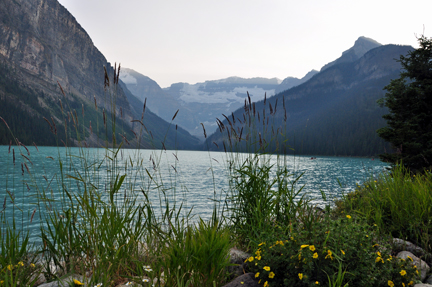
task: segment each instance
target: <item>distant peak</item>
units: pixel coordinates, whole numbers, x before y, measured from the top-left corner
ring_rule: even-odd
[[[381,45],[380,43],[370,38],[369,38],[362,36],[355,41],[354,46],[347,50],[342,53],[344,54],[353,53],[359,58],[362,56],[368,51]]]
[[[369,42],[368,43],[376,44],[374,45],[379,46],[383,45],[378,42],[370,38],[364,36],[360,36],[355,42],[354,47],[357,44]]]
[[[369,38],[362,36],[355,41],[354,46],[343,52],[341,57],[327,64],[321,68],[321,72],[322,71],[336,64],[342,63],[345,62],[352,62],[360,58],[367,52],[372,49],[377,47],[382,46],[380,43],[370,38]]]

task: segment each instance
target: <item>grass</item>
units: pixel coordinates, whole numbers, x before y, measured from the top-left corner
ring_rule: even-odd
[[[430,207],[431,177],[430,173],[412,178],[401,168],[395,169],[392,175],[385,174],[367,181],[354,192],[345,196],[328,213],[323,213],[311,203],[298,183],[303,175],[289,172],[283,155],[277,156],[273,165],[266,151],[269,137],[279,142],[278,132],[263,126],[254,134],[254,106],[250,101],[244,117],[245,131],[236,129],[233,122],[226,126],[219,122],[220,129],[225,131],[226,164],[230,187],[226,193],[214,189],[212,218],[208,220],[193,217],[193,207],[181,198],[186,189],[179,182],[180,163],[173,164],[169,178],[162,176],[161,167],[166,154],[164,150],[153,152],[150,159],[143,159],[138,150],[133,153],[124,153],[123,142],[118,139],[123,130],[115,125],[115,116],[105,118],[102,124],[106,130],[105,147],[93,155],[85,148],[79,148],[77,154],[69,147],[58,149],[58,154],[47,159],[48,173],[58,167],[59,173],[48,176],[41,182],[36,168],[32,162],[33,155],[16,139],[9,158],[10,176],[6,185],[7,193],[1,216],[0,283],[5,286],[32,286],[42,273],[48,281],[62,279],[72,274],[80,274],[86,286],[114,286],[128,282],[144,286],[222,286],[231,279],[229,251],[233,246],[252,253],[245,263],[245,271],[253,272],[263,286],[389,286],[411,285],[417,278],[417,271],[411,264],[395,259],[383,240],[391,235],[409,239],[430,250]],[[76,135],[90,131],[72,110],[64,113],[76,117],[68,126]],[[29,244],[30,226],[33,220],[38,221],[40,245]],[[238,143],[252,146],[254,153],[242,154],[233,152]],[[107,86],[107,100],[115,103],[115,85]],[[23,202],[16,202],[14,192],[22,192]],[[24,204],[31,204],[31,212],[21,209]],[[11,222],[6,215],[6,209],[14,216]],[[112,105],[109,114],[115,115],[116,106]],[[86,140],[77,136],[78,144]]]

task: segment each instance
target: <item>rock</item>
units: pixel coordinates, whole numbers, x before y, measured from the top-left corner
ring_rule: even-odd
[[[425,283],[430,284],[432,284],[432,275],[430,276],[429,276],[427,280],[426,279]]]
[[[46,279],[43,273],[38,273],[40,274],[33,274],[31,277],[30,281],[32,281],[36,279],[35,284],[34,282],[34,286],[38,286],[46,282]],[[37,276],[37,280],[36,278]]]
[[[397,258],[399,258],[407,260],[411,260],[407,257],[409,257],[413,260],[413,264],[417,266],[421,273],[421,281],[424,281],[426,278],[426,276],[430,269],[429,265],[424,261],[417,257],[412,253],[408,251],[402,251],[397,254]]]
[[[398,238],[393,238],[392,242],[393,246],[393,250],[396,252],[404,251],[408,251],[419,257],[425,255],[425,250],[420,247],[415,245],[412,243],[408,241],[403,240]]]
[[[421,283],[419,284],[415,284],[414,287],[432,287],[432,285],[428,284]]]
[[[243,274],[246,267],[245,260],[251,256],[251,255],[245,252],[235,248],[231,248],[230,251],[230,263],[234,264],[236,265],[230,266],[228,268],[228,272],[232,274],[235,277],[239,276]]]
[[[39,287],[67,287],[71,285],[72,285],[74,279],[75,279],[81,282],[84,282],[83,276],[77,275],[71,275],[71,276],[64,278],[63,279],[39,285]],[[87,285],[83,285],[84,287]]]
[[[253,273],[246,273],[246,274],[239,276],[229,283],[223,286],[224,287],[260,287],[263,285],[258,284],[258,280],[255,279]]]

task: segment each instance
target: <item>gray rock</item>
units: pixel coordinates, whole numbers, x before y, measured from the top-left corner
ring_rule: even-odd
[[[424,281],[426,278],[426,276],[430,269],[429,265],[424,261],[419,258],[412,253],[408,251],[402,251],[397,254],[397,258],[408,260],[406,259],[411,260],[407,257],[409,257],[413,260],[413,264],[417,266],[421,273],[421,281]]]
[[[393,246],[393,250],[396,252],[404,251],[408,251],[419,257],[425,255],[425,250],[420,247],[415,245],[412,243],[408,241],[403,240],[398,238],[393,238],[392,242]]]
[[[83,282],[83,276],[77,275],[71,275],[71,276],[55,281],[47,283],[45,283],[41,285],[38,286],[41,287],[66,287],[70,286],[73,282],[74,279],[79,280],[77,281]],[[86,284],[82,286],[85,287],[86,287]]]
[[[246,266],[245,261],[245,260],[251,256],[251,255],[243,251],[239,250],[235,248],[231,248],[230,251],[230,263],[234,264],[235,265],[229,267],[228,270],[229,273],[233,274],[234,277],[244,274],[244,270]]]
[[[429,276],[427,280],[426,279],[425,283],[430,284],[432,284],[432,275],[430,276]]]
[[[421,283],[419,284],[415,284],[414,287],[432,287],[432,285],[428,284]]]
[[[255,279],[253,273],[246,273],[246,274],[239,276],[229,283],[223,286],[224,287],[260,287],[263,285],[258,284],[258,280]]]

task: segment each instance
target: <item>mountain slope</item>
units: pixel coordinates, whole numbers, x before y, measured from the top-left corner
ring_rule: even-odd
[[[54,138],[41,132],[45,129],[50,130],[53,125],[58,125],[56,135],[66,142],[71,137],[70,144],[76,143],[76,140],[84,141],[90,145],[98,145],[99,141],[95,140],[93,132],[111,143],[115,138],[134,138],[133,131],[135,124],[131,122],[134,118],[129,102],[123,89],[114,85],[115,70],[98,49],[94,46],[90,37],[69,12],[55,0],[37,0],[33,1],[15,0],[0,0],[0,61],[4,67],[0,72],[0,96],[2,117],[7,122],[16,121],[12,130],[16,138],[20,134],[26,138],[25,143],[30,144],[32,139],[38,144],[59,144]],[[121,134],[108,135],[108,131],[112,125],[103,119],[111,119],[110,114],[115,114],[122,129]],[[0,129],[0,143],[9,143],[13,136],[4,127]],[[21,120],[33,122],[31,127],[14,120],[13,110]],[[140,141],[145,146],[150,146],[149,137],[143,137]],[[105,74],[105,70],[110,82],[104,81]],[[104,123],[105,132],[98,123]],[[50,120],[49,126],[43,117]],[[175,138],[175,133],[167,136]],[[77,133],[76,125],[82,134]],[[89,129],[92,122],[94,129]],[[157,143],[164,139],[156,139]]]
[[[336,64],[338,64],[348,62],[353,62],[362,57],[365,53],[374,48],[381,46],[381,44],[374,40],[363,36],[361,36],[355,41],[354,46],[347,50],[342,53],[342,56],[335,60],[325,65],[321,68],[321,72],[328,68]]]
[[[345,62],[337,63],[325,69],[305,83],[268,99],[265,103],[261,101],[246,106],[246,110],[242,109],[235,111],[234,117],[243,121],[243,125],[236,122],[235,128],[237,135],[241,127],[246,129],[251,121],[255,124],[263,139],[268,142],[278,134],[279,151],[291,152],[288,147],[294,148],[294,152],[305,154],[370,156],[383,152],[385,148],[389,148],[377,135],[375,130],[385,125],[385,121],[380,117],[387,111],[377,106],[376,101],[384,95],[383,88],[389,83],[391,78],[398,78],[400,71],[400,64],[394,60],[405,54],[413,47],[392,45],[385,45],[371,50],[354,62]],[[226,131],[223,133],[217,132],[208,139],[207,144],[211,145],[214,140],[218,146],[227,136]],[[270,149],[276,149],[274,142]],[[222,124],[230,126],[226,120]],[[262,125],[264,116],[267,120]],[[287,141],[282,144],[282,139]],[[281,130],[284,136],[280,136]]]
[[[293,77],[288,77],[283,80],[276,88],[275,90],[276,94],[279,93],[280,93],[291,88],[299,85],[307,81],[313,77],[314,75],[318,73],[318,71],[314,70],[309,71],[304,77],[300,79]]]

